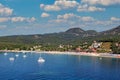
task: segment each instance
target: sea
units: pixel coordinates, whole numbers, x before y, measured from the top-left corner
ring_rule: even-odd
[[[51,54],[30,52],[24,53],[20,52],[16,53],[17,52],[11,52],[7,53],[1,52],[0,55],[0,80],[120,80],[120,59],[110,58],[106,58],[87,56],[74,55],[60,54]],[[43,62],[38,62],[38,60],[41,56],[45,61]]]

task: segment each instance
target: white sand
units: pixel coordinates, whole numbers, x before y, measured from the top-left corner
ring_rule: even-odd
[[[83,52],[67,52],[53,51],[21,51],[9,50],[3,51],[5,50],[1,50],[0,52],[16,52],[29,53],[27,52],[35,53],[39,53],[52,54],[61,54],[72,55],[76,55],[87,56],[91,56],[102,57],[115,58],[120,58],[120,54],[116,54],[104,53],[91,53],[87,52],[89,53]]]

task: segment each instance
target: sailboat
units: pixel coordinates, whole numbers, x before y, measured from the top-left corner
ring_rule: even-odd
[[[17,54],[14,56],[19,57],[19,55]]]
[[[7,49],[6,47],[4,55],[6,56],[7,54],[8,56]]]
[[[14,61],[15,59],[14,54],[11,54],[11,57],[9,59],[10,61]]]
[[[27,57],[25,53],[23,56],[23,58],[26,58]]]
[[[40,56],[38,60],[39,63],[44,63],[45,61],[46,60],[41,57],[41,53],[40,52]]]
[[[14,57],[10,57],[9,59],[10,61],[14,61],[15,60]]]
[[[7,52],[5,52],[4,54],[6,57],[7,53]]]
[[[26,53],[24,53],[23,58],[26,58],[27,57]]]

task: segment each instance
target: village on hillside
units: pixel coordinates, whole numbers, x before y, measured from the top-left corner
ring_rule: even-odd
[[[73,52],[84,52],[89,53],[87,52],[92,53],[107,53],[120,54],[120,42],[113,43],[109,42],[100,42],[94,41],[90,44],[87,42],[85,42],[81,44],[76,46],[77,45],[68,45],[70,44],[66,45],[61,44],[57,46],[53,46],[49,44],[45,46],[39,45],[30,46],[18,47],[20,46],[14,47],[10,49],[6,47],[5,49],[1,49],[1,51],[7,50],[16,51],[20,51],[24,50],[29,51],[58,51],[62,52],[66,51]]]

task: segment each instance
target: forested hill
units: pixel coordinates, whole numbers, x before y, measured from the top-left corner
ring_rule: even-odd
[[[101,32],[102,35],[120,35],[120,26],[117,27],[106,31]]]
[[[80,28],[72,28],[64,32],[56,33],[45,34],[41,35],[42,34],[28,35],[24,35],[10,36],[0,37],[0,42],[1,46],[3,44],[77,44],[77,42],[91,41],[95,40],[102,41],[120,41],[120,26],[119,26],[115,28],[113,28],[113,29],[101,32],[97,32],[93,30],[90,30],[86,31]]]

